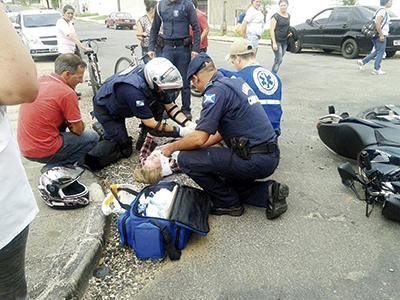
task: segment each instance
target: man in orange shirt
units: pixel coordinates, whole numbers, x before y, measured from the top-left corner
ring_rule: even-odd
[[[46,164],[48,168],[55,166],[74,164],[80,161],[81,158],[95,146],[99,138],[96,132],[92,130],[86,130],[82,120],[75,88],[78,84],[83,82],[83,77],[86,65],[76,54],[62,54],[55,60],[55,73],[44,75],[39,78],[39,93],[36,99],[33,103],[21,105],[19,114],[18,131],[18,142],[22,155],[30,160]],[[68,127],[69,131],[65,131]]]

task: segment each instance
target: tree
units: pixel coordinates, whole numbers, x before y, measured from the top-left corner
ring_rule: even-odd
[[[262,5],[261,3],[262,10],[264,17],[264,22],[266,21],[266,17],[268,12],[269,7],[275,2],[272,0],[262,0]]]
[[[341,0],[341,3],[346,6],[355,5],[356,5],[358,1],[356,0]]]

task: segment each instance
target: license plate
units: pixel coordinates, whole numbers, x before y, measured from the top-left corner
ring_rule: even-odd
[[[400,46],[400,40],[394,40],[393,43],[394,46]]]

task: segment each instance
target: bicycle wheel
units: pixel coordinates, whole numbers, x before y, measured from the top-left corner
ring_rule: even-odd
[[[114,72],[114,74],[116,74],[124,70],[132,65],[133,65],[133,61],[129,58],[125,57],[120,57],[117,61],[115,65]]]
[[[101,85],[101,79],[97,64],[93,62],[91,62],[88,69],[89,71],[90,82],[92,89],[94,97]]]

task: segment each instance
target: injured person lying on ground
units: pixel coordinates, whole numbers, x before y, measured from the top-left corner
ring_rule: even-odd
[[[174,173],[179,173],[180,171],[179,167],[177,163],[177,158],[179,151],[174,152],[171,157],[167,157],[162,154],[160,149],[157,148],[158,144],[154,141],[154,137],[148,134],[144,142],[139,154],[139,159],[141,166],[134,171],[134,177],[137,182],[152,184],[156,183],[162,179],[162,177],[168,176]]]

